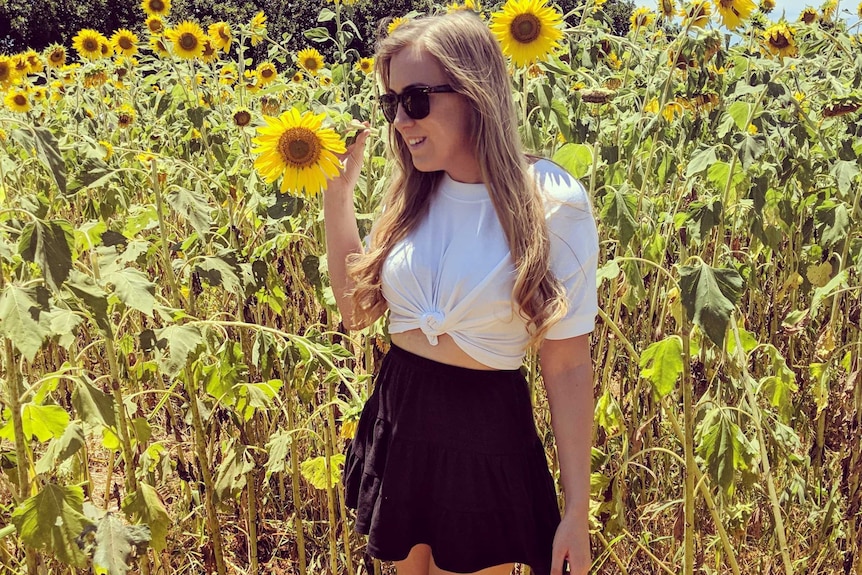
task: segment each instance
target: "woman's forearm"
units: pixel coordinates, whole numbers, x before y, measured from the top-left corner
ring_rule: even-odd
[[[346,261],[349,254],[362,253],[363,249],[357,226],[352,191],[348,193],[343,190],[333,189],[325,191],[323,200],[326,244],[327,262],[331,284],[336,302],[344,323],[350,329],[356,329],[352,301],[347,295],[354,285],[348,276]]]

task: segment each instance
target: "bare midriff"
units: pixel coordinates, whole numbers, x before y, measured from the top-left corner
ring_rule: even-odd
[[[479,362],[468,355],[462,350],[448,334],[439,335],[437,345],[431,345],[426,335],[419,328],[391,335],[391,340],[393,344],[416,355],[442,363],[466,368],[484,370],[493,370],[493,368]]]

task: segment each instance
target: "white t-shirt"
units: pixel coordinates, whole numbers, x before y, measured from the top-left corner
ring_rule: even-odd
[[[467,184],[454,181],[445,174],[431,199],[428,214],[407,237],[393,246],[382,268],[382,291],[390,310],[390,334],[420,328],[432,345],[436,345],[438,336],[446,332],[467,355],[494,369],[517,369],[522,365],[529,338],[525,320],[517,313],[512,296],[516,269],[485,183]],[[545,199],[545,212],[549,229],[551,269],[565,288],[569,303],[568,315],[547,331],[547,339],[564,339],[592,332],[597,311],[596,274],[598,255],[597,230],[587,192],[579,181],[553,162],[541,159],[531,167]]]

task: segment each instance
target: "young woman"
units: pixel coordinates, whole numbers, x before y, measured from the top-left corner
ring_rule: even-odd
[[[382,560],[394,561],[399,575],[435,575],[447,573],[509,574],[515,562],[531,565],[534,573],[560,575],[566,562],[571,573],[586,574],[590,564],[588,509],[593,390],[589,340],[596,312],[597,233],[585,188],[561,168],[546,160],[531,162],[520,146],[509,77],[500,47],[484,22],[472,13],[461,11],[405,23],[379,42],[374,66],[385,91],[379,100],[389,126],[392,173],[381,216],[372,228],[369,249],[364,249],[357,228],[352,193],[359,177],[368,131],[362,132],[344,157],[342,174],[330,183],[323,199],[329,270],[337,304],[348,327],[360,330],[389,310],[391,343],[347,454],[344,476],[348,505],[357,509],[357,531],[368,535],[368,553]],[[529,345],[538,346],[542,379],[547,390],[565,497],[565,512],[561,519],[552,478],[534,423],[528,387],[520,368]]]

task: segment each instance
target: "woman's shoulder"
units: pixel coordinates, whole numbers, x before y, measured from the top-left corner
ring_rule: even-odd
[[[552,160],[545,158],[531,158],[531,168],[540,192],[545,202],[546,213],[549,217],[556,213],[570,217],[577,217],[580,213],[581,217],[591,215],[592,210],[588,193],[584,185],[564,168]]]

